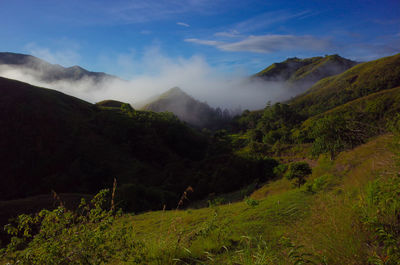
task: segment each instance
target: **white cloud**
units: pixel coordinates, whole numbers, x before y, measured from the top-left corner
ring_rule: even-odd
[[[330,42],[327,40],[315,38],[316,37],[305,35],[306,36],[283,35],[263,35],[261,36],[250,36],[241,41],[219,45],[218,48],[222,50],[229,51],[244,51],[262,53],[269,53],[278,51],[291,50],[300,50],[319,51],[323,51],[331,46]]]
[[[115,23],[121,22],[124,23],[141,23],[150,21],[154,21],[171,18],[179,14],[183,14],[191,12],[198,13],[210,13],[218,11],[217,5],[222,5],[221,1],[205,0],[185,0],[181,1],[161,0],[149,0],[145,1],[133,0],[131,1],[113,1],[111,5],[102,8],[102,10],[109,19]]]
[[[190,25],[186,23],[182,22],[178,22],[175,24],[185,27],[190,27]]]
[[[240,31],[234,30],[229,30],[231,31],[218,32],[214,34],[214,36],[219,37],[226,37],[230,38],[241,37],[240,33],[238,32]]]
[[[215,46],[219,46],[220,45],[224,43],[222,42],[210,40],[202,40],[194,38],[189,38],[184,40],[185,42],[189,42],[203,45]]]
[[[270,26],[277,23],[281,23],[288,20],[297,18],[301,18],[306,15],[310,15],[311,11],[307,10],[295,13],[291,13],[283,10],[277,11],[272,11],[264,13],[246,20],[240,22],[234,25],[233,26],[234,30],[244,33],[248,33],[257,30],[261,29],[265,29]]]
[[[35,43],[30,43],[25,46],[25,50],[30,54],[37,57],[54,64],[59,64],[65,66],[71,66],[79,64],[80,58],[81,58],[77,51],[78,47],[77,45],[71,45],[71,47],[61,47],[55,50],[40,46]]]
[[[35,78],[35,74],[28,71],[23,71],[19,68],[0,67],[0,76],[16,79],[44,87],[55,89],[67,94],[92,102],[96,102],[106,99],[113,99],[131,103],[133,106],[149,98],[164,92],[170,88],[178,86],[197,99],[208,102],[213,107],[224,107],[235,109],[239,106],[250,109],[258,109],[264,107],[267,101],[274,101],[287,99],[291,96],[282,84],[274,82],[267,83],[249,80],[247,74],[242,72],[235,72],[231,74],[223,74],[216,68],[209,65],[203,57],[199,56],[170,58],[161,53],[158,47],[152,47],[143,53],[132,53],[113,56],[115,61],[110,61],[111,66],[121,64],[133,69],[143,68],[143,74],[133,74],[127,81],[109,80],[99,84],[88,79],[72,82],[59,81],[57,82],[45,83]]]
[[[213,40],[185,39],[185,41],[204,45],[214,46],[223,51],[232,51],[239,52],[243,51],[247,52],[264,53],[293,50],[300,51],[304,50],[311,51],[324,51],[332,46],[331,41],[324,39],[319,39],[315,37],[307,35],[302,36],[288,35],[265,35],[255,36],[251,35],[239,41],[233,42],[222,42]]]

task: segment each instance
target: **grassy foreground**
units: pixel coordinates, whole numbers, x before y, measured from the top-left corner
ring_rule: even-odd
[[[333,161],[321,156],[306,184],[299,189],[293,187],[287,179],[280,179],[265,185],[243,201],[221,205],[212,202],[208,208],[150,212],[138,215],[117,213],[103,210],[105,192],[100,193],[91,205],[83,203],[77,212],[73,213],[60,208],[51,212],[45,211],[35,217],[23,216],[17,227],[7,226],[8,230],[16,236],[8,247],[2,250],[2,263],[37,264],[399,264],[400,256],[399,242],[400,234],[400,180],[398,176],[397,153],[399,149],[394,136],[382,135],[350,151],[343,152]],[[186,195],[191,198],[188,190]]]

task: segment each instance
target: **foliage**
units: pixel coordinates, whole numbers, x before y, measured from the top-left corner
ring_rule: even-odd
[[[246,204],[252,207],[254,207],[258,205],[259,205],[259,201],[256,200],[250,197],[246,197],[245,200]]]
[[[395,176],[385,180],[379,179],[369,183],[366,189],[365,197],[360,202],[361,220],[374,235],[375,252],[370,258],[371,264],[399,264],[400,256],[400,200],[399,196],[400,184],[400,177]]]
[[[317,257],[311,253],[305,252],[304,247],[305,246],[299,245],[295,245],[289,238],[283,237],[282,237],[280,241],[280,243],[283,247],[287,249],[287,256],[290,261],[294,264],[326,264],[323,260],[321,263],[317,261]]]
[[[363,143],[369,138],[375,135],[381,134],[391,129],[396,116],[400,108],[399,99],[400,101],[400,87],[388,90],[382,91],[353,101],[323,114],[309,119],[303,123],[303,132],[308,135],[308,139],[315,139],[313,146],[313,154],[316,156],[322,153],[329,152],[332,160],[340,151],[353,148]]]
[[[124,262],[130,262],[133,264],[140,264],[142,259],[142,244],[131,238],[132,234],[132,230],[127,227],[119,230],[112,229],[115,219],[122,215],[119,213],[115,214],[112,210],[106,210],[108,190],[102,190],[93,198],[90,204],[87,204],[83,198],[77,212],[72,212],[61,206],[52,211],[44,210],[34,216],[20,215],[16,221],[15,225],[9,224],[5,228],[9,234],[13,235],[11,242],[7,247],[3,255],[9,260],[14,263],[23,264],[103,264],[115,259]]]
[[[328,77],[317,82],[306,92],[285,103],[268,104],[263,111],[245,112],[234,121],[239,124],[232,127],[246,130],[249,140],[248,144],[250,153],[263,155],[270,154],[281,155],[282,146],[286,144],[313,143],[312,155],[316,156],[328,152],[333,160],[339,152],[352,148],[365,142],[368,138],[385,132],[387,128],[387,121],[400,111],[400,92],[399,66],[400,54],[357,65],[336,76]],[[281,71],[280,67],[291,62],[297,64],[304,61],[297,58],[292,58],[282,65],[278,64],[272,66],[267,72]],[[337,57],[328,55],[327,60],[337,61]],[[309,69],[304,68],[304,73],[313,68],[311,60]],[[303,76],[299,71],[299,77]]]
[[[352,148],[361,143],[363,143],[366,137],[363,130],[359,128],[355,128],[353,123],[348,122],[343,116],[330,115],[318,120],[314,123],[311,129],[311,136],[315,139],[313,143],[312,152],[313,156],[317,156],[322,153],[329,153],[332,161],[338,153],[348,148]]]
[[[291,104],[295,110],[299,111],[302,115],[311,116],[316,115],[338,106],[354,100],[382,90],[394,88],[400,85],[400,66],[399,62],[400,58],[399,54],[393,56],[387,57],[357,65],[342,73],[336,76],[328,77],[319,81],[314,85],[305,93],[291,100]]]
[[[291,142],[291,130],[304,119],[295,112],[288,104],[277,103],[271,106],[267,106],[264,111],[263,115],[257,125],[258,130],[260,130],[263,134],[262,140],[264,143],[273,144],[278,141],[287,143]]]
[[[273,172],[275,176],[282,178],[285,174],[288,168],[289,167],[285,164],[279,164],[278,166],[274,167]]]
[[[225,198],[222,197],[218,197],[210,200],[208,200],[208,206],[210,207],[214,207],[220,205],[227,203],[226,202]]]
[[[323,191],[325,191],[332,186],[333,186],[333,182],[334,176],[329,174],[325,174],[313,180],[306,184],[306,190],[311,193],[317,193]]]
[[[303,184],[305,183],[305,177],[306,177],[312,173],[312,170],[308,163],[304,162],[294,162],[289,165],[288,171],[285,175],[287,179],[292,180],[294,181],[294,185],[298,186],[299,187]]]

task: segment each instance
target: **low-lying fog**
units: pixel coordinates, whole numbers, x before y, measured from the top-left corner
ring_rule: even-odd
[[[234,74],[225,74],[212,67],[201,56],[194,56],[187,59],[181,58],[174,60],[159,55],[153,61],[149,58],[145,59],[153,62],[154,68],[151,74],[132,75],[128,80],[123,80],[110,78],[98,83],[89,78],[76,81],[67,81],[45,82],[40,80],[41,73],[28,68],[12,67],[5,65],[0,65],[0,76],[26,82],[38,86],[51,88],[93,103],[107,99],[112,99],[131,103],[135,108],[150,98],[160,94],[173,87],[177,86],[190,95],[199,100],[207,103],[211,106],[232,109],[259,109],[264,107],[268,101],[274,102],[287,99],[293,96],[282,82],[268,82],[249,78],[246,74],[238,72]]]

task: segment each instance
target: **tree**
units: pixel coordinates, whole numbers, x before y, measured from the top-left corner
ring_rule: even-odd
[[[286,177],[290,180],[294,180],[294,183],[299,187],[303,184],[305,183],[305,177],[306,177],[312,173],[312,170],[308,163],[304,162],[294,162],[289,165],[289,169],[286,175]]]
[[[366,131],[367,133],[366,125],[352,120],[347,120],[342,114],[329,115],[315,121],[311,129],[310,136],[315,139],[312,148],[312,153],[315,157],[323,153],[330,153],[330,159],[333,160],[338,153],[348,148],[352,148],[364,142],[364,140],[367,136]]]

